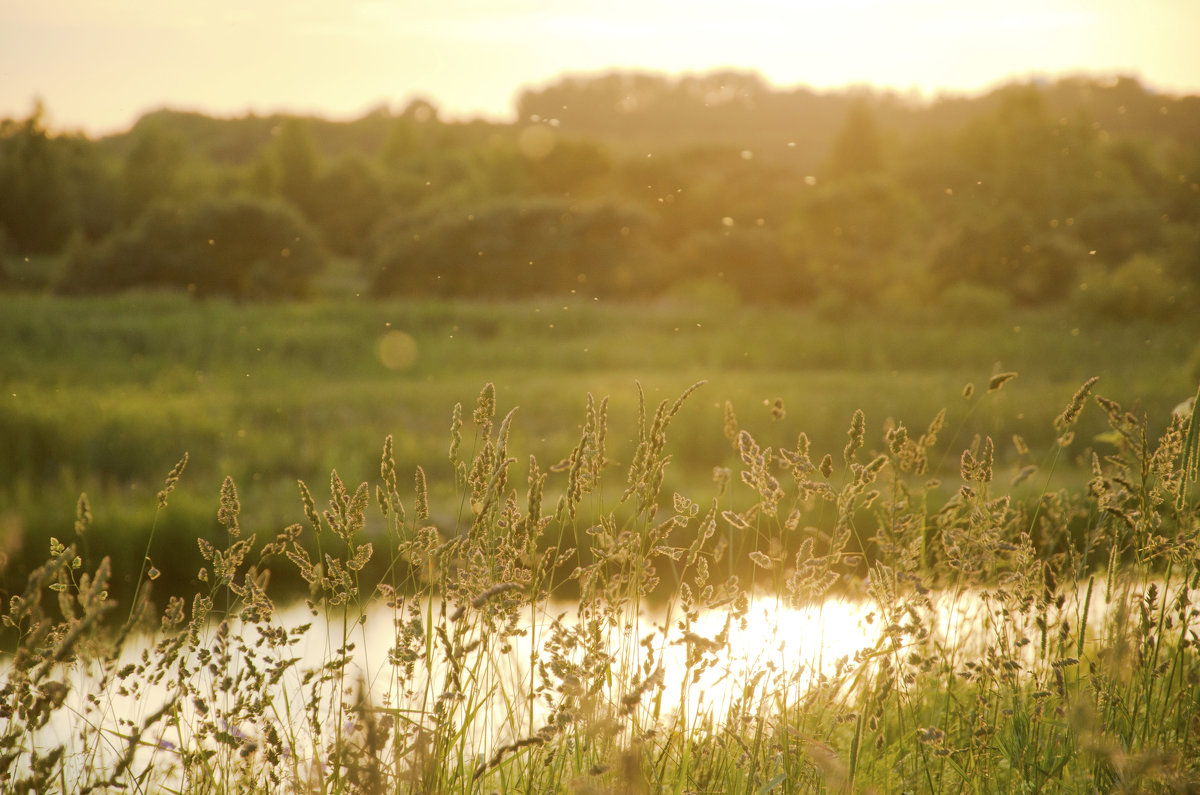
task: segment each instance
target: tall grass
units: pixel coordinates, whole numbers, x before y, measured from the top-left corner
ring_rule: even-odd
[[[836,448],[817,446],[804,432],[767,446],[729,403],[721,411],[730,454],[692,494],[667,488],[681,409],[704,393],[700,383],[656,404],[639,391],[629,456],[613,461],[608,400],[587,395],[576,441],[552,463],[518,453],[513,433],[529,410],[502,412],[490,383],[470,409],[455,405],[437,489],[423,467],[399,468],[393,436],[385,440],[374,484],[349,485],[334,471],[323,510],[308,483],[299,483],[300,520],[277,530],[246,521],[236,480],[227,477],[219,489],[219,535],[192,540],[203,560],[197,593],[156,603],[163,536],[151,539],[129,605],[110,597],[111,561],[90,559],[96,526],[88,498],[77,500],[72,540],[51,539],[48,557],[4,607],[6,644],[0,693],[0,777],[4,791],[69,792],[842,792],[1187,791],[1200,785],[1200,663],[1194,599],[1200,580],[1196,407],[1154,421],[1115,402],[1091,380],[1055,408],[1055,447],[1039,457],[1020,439],[963,433],[970,423],[939,411],[913,426],[856,412]],[[780,633],[750,668],[728,663],[761,609],[829,609],[833,596],[860,604],[869,641],[840,659],[821,662],[801,684],[802,639]],[[1050,490],[1050,472],[1090,411],[1108,423],[1107,453],[1089,455],[1090,482],[1080,491]],[[1032,499],[1020,499],[996,466],[1000,444],[1014,446],[1020,480],[1045,487]],[[185,472],[186,457],[172,470],[157,497],[156,523],[169,523]],[[272,577],[290,570],[308,592],[298,605],[276,598]],[[996,401],[1021,384],[999,374],[970,398]],[[782,400],[772,406],[772,434],[790,415]]]
[[[844,422],[859,407],[873,423],[930,418],[945,406],[954,448],[976,435],[993,436],[998,472],[1027,464],[1006,439],[1019,434],[1036,458],[1055,448],[1053,421],[1063,396],[1091,374],[1101,375],[1109,397],[1149,414],[1152,434],[1161,434],[1170,410],[1195,384],[1185,363],[1196,343],[1197,327],[1189,318],[1159,325],[1085,324],[1073,335],[1059,313],[1024,311],[966,325],[947,318],[849,318],[832,323],[793,309],[683,304],[619,305],[577,297],[491,306],[472,302],[326,301],[309,304],[245,305],[167,295],[137,294],[83,299],[0,295],[0,546],[21,571],[40,566],[46,538],[69,529],[74,499],[86,490],[96,511],[95,552],[114,559],[113,594],[130,595],[154,517],[143,509],[159,488],[158,481],[184,450],[191,452],[187,490],[173,496],[171,520],[154,531],[172,554],[160,553],[163,585],[191,591],[200,561],[191,538],[220,532],[209,503],[228,474],[245,490],[244,523],[258,527],[301,520],[294,482],[321,482],[335,467],[349,483],[369,479],[377,467],[377,440],[391,432],[397,461],[423,464],[437,507],[451,502],[454,486],[443,442],[446,407],[492,380],[500,403],[527,407],[509,433],[522,454],[556,461],[576,440],[579,394],[610,395],[610,458],[628,464],[638,408],[633,383],[640,380],[655,403],[704,378],[710,385],[674,419],[673,459],[663,489],[705,498],[697,490],[714,465],[735,466],[738,455],[720,434],[725,400],[731,401],[747,421],[766,420],[776,399],[784,399],[789,420],[755,428],[761,445],[779,448],[801,427],[819,450],[841,448]],[[1053,487],[1081,488],[1091,476],[1083,450],[1107,430],[1102,413],[1082,415],[1073,445],[1061,454]],[[992,364],[1021,373],[1019,391],[1004,390],[986,400],[948,400],[970,379],[983,397]],[[380,348],[387,335],[399,332],[412,338],[415,357],[387,367]],[[943,455],[937,476],[953,476],[958,455]],[[21,590],[23,583],[0,572],[0,589]],[[1017,495],[1025,498],[1036,483],[1030,480]]]

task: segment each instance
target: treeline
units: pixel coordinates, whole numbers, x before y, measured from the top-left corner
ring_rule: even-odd
[[[723,73],[681,78],[620,73],[567,79],[520,95],[517,124],[445,121],[428,101],[415,101],[398,113],[383,107],[351,122],[281,116],[222,119],[164,110],[146,115],[127,133],[99,139],[48,129],[39,107],[28,118],[0,121],[0,255],[3,288],[90,292],[156,287],[248,299],[304,296],[332,288],[331,270],[367,294],[510,297],[573,291],[586,295],[641,298],[673,293],[812,305],[831,314],[868,309],[902,312],[935,305],[968,315],[1070,300],[1087,312],[1122,318],[1194,312],[1200,292],[1200,98],[1157,95],[1130,78],[1007,85],[979,98],[918,99],[863,89],[831,93],[774,89],[753,74]]]

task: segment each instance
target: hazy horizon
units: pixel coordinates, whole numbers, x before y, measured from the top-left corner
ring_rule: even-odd
[[[354,0],[345,4],[262,0],[250,6],[230,0],[164,4],[141,0],[44,0],[36,4],[8,4],[0,9],[0,27],[7,32],[0,53],[0,116],[23,117],[41,100],[54,127],[100,134],[125,129],[147,111],[168,106],[221,116],[290,112],[352,119],[381,104],[399,108],[415,97],[429,98],[450,118],[512,119],[514,99],[524,87],[544,85],[565,74],[592,74],[614,70],[682,74],[728,69],[757,72],[776,87],[831,90],[860,84],[900,92],[974,94],[1013,80],[1081,74],[1097,77],[1133,76],[1155,90],[1176,94],[1200,92],[1200,55],[1190,39],[1200,25],[1200,4],[1176,0],[1156,0],[1134,7],[1111,0],[985,0],[965,6],[938,0],[853,0],[848,2],[753,0],[732,14],[726,6],[700,0],[683,12],[663,0],[569,0],[513,0],[500,7],[471,0],[449,0],[434,7],[401,0]]]

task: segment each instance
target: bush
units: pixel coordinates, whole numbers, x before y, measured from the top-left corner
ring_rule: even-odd
[[[970,283],[1006,291],[1015,302],[1026,305],[1046,304],[1063,298],[1070,292],[1078,267],[1084,256],[1078,241],[1066,235],[1041,233],[1024,211],[1011,207],[972,224],[965,225],[935,251],[930,267],[931,276],[944,287],[960,283]]]
[[[180,288],[199,295],[222,295],[242,299],[301,297],[308,293],[312,276],[320,269],[323,256],[318,234],[291,208],[281,203],[242,197],[207,200],[188,205],[156,204],[147,209],[129,229],[110,236],[102,244],[73,258],[63,288],[67,292],[106,292],[138,287]]]
[[[695,232],[683,240],[677,257],[676,272],[681,279],[711,279],[728,285],[744,300],[757,303],[802,302],[811,299],[814,291],[811,277],[798,259],[784,248],[777,235],[759,228],[727,228],[717,231]]]
[[[1145,255],[1136,255],[1112,271],[1098,266],[1074,291],[1073,301],[1080,314],[1093,320],[1126,321],[1149,319],[1169,320],[1185,311],[1193,299],[1192,290],[1188,285],[1176,282],[1168,277],[1165,266],[1160,259]]]
[[[500,298],[561,293],[572,289],[605,295],[644,295],[659,292],[661,279],[646,267],[650,246],[648,239],[649,216],[635,206],[608,202],[582,203],[559,199],[516,200],[504,198],[469,209],[449,208],[424,216],[400,216],[379,233],[371,291],[377,296],[399,294],[477,296]]]
[[[908,190],[887,177],[875,175],[853,177],[822,184],[803,200],[796,224],[814,263],[822,266],[812,269],[824,288],[833,287],[847,294],[860,304],[869,304],[884,285],[904,272],[903,264],[923,251],[928,219],[925,209]]]
[[[1140,196],[1123,196],[1084,207],[1076,218],[1075,231],[1084,245],[1090,250],[1095,250],[1098,260],[1115,266],[1139,252],[1151,251],[1161,247],[1164,235],[1161,209],[1148,199]]]

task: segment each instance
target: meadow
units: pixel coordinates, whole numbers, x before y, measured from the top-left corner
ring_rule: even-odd
[[[715,301],[612,305],[583,299],[514,303],[324,301],[310,304],[249,305],[157,295],[79,299],[4,296],[0,312],[6,613],[0,771],[8,791],[525,792],[1184,791],[1200,782],[1194,590],[1198,587],[1195,412],[1176,409],[1195,393],[1196,324],[1088,325],[1034,311],[950,322],[937,314],[839,319]],[[786,610],[819,609],[833,596],[865,607],[873,639],[799,686],[786,633],[718,699],[691,713],[663,705],[688,702],[767,598]],[[368,614],[381,608],[392,631],[386,651],[364,660]],[[953,633],[945,606],[971,603],[972,630]],[[297,651],[315,634],[317,662]]]
[[[85,491],[95,507],[102,553],[125,557],[123,569],[137,568],[153,520],[143,508],[165,472],[186,452],[190,455],[188,483],[159,532],[168,541],[158,566],[176,579],[195,576],[191,539],[215,531],[214,496],[227,474],[247,490],[247,521],[270,531],[295,519],[295,481],[321,482],[336,468],[347,482],[359,483],[375,473],[381,439],[392,434],[399,463],[424,466],[433,488],[447,489],[446,435],[454,403],[471,401],[485,382],[493,382],[501,404],[518,407],[513,438],[543,460],[562,459],[575,443],[586,393],[608,398],[614,427],[632,428],[639,385],[653,402],[702,379],[708,383],[676,421],[679,430],[668,485],[673,489],[711,483],[711,467],[729,464],[734,454],[722,432],[725,402],[768,444],[790,443],[802,429],[823,452],[840,450],[851,413],[862,408],[874,440],[888,422],[925,425],[943,408],[958,445],[984,433],[997,438],[997,465],[1015,470],[1027,464],[1008,441],[1019,434],[1037,456],[1052,447],[1055,409],[1086,377],[1100,376],[1106,394],[1161,419],[1192,393],[1196,323],[1084,325],[1047,311],[951,322],[940,317],[823,319],[802,311],[742,307],[719,300],[610,305],[582,298],[514,303],[338,301],[253,305],[150,294],[76,299],[7,295],[0,306],[0,371],[5,399],[0,414],[0,514],[7,556],[23,571],[39,562],[47,538],[69,529],[74,501]],[[963,387],[972,382],[982,396],[988,377],[1003,370],[1020,373],[1014,388],[982,400],[961,398]],[[1102,417],[1087,417],[1059,472],[1065,476],[1104,425]],[[633,438],[629,434],[609,440],[613,461],[626,464]],[[949,450],[940,465],[954,470],[958,454]],[[773,418],[774,401],[781,400],[786,419]]]

